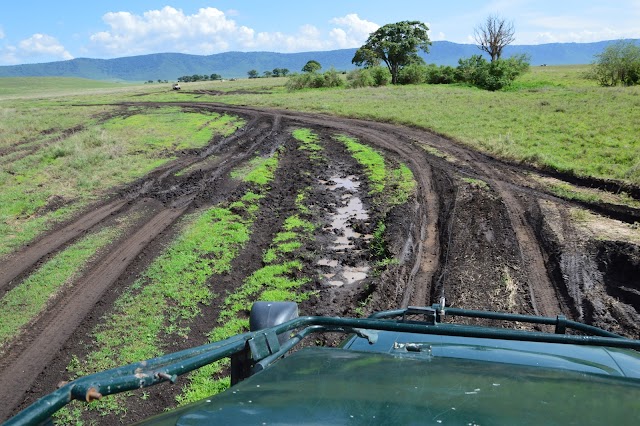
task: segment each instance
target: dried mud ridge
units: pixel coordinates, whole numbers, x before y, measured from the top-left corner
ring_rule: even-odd
[[[223,296],[237,288],[247,276],[262,266],[262,255],[285,218],[295,210],[296,193],[310,187],[309,202],[314,221],[320,224],[315,240],[303,247],[308,263],[301,273],[313,279],[303,290],[318,290],[318,296],[301,305],[303,314],[346,315],[438,302],[443,296],[450,306],[552,316],[559,314],[636,338],[640,329],[639,246],[616,239],[597,238],[572,219],[571,204],[555,198],[538,186],[522,168],[491,159],[431,133],[407,127],[311,114],[206,103],[177,103],[190,111],[204,110],[238,115],[246,118],[246,125],[231,137],[214,139],[205,149],[186,152],[174,162],[117,192],[110,200],[85,212],[0,263],[0,295],[11,289],[39,265],[89,231],[101,228],[123,217],[137,217],[136,229],[112,244],[90,263],[83,275],[51,302],[50,308],[15,341],[3,349],[0,366],[0,421],[55,388],[56,383],[67,379],[65,370],[72,354],[85,354],[88,334],[126,288],[176,234],[176,221],[189,211],[236,198],[244,185],[229,178],[229,171],[258,155],[267,155],[280,148],[280,166],[254,224],[251,240],[233,263],[232,271],[216,279],[216,293]],[[382,152],[389,161],[408,165],[417,180],[417,193],[409,202],[386,213],[371,202],[363,172],[341,144],[332,138],[336,134],[350,135]],[[132,422],[171,405],[179,386],[162,385],[149,389],[149,399],[134,398],[125,421]],[[386,219],[388,252],[399,262],[373,274],[375,257],[369,249],[368,236],[379,220]],[[192,325],[188,342],[173,342],[168,349],[172,351],[204,343],[219,311],[215,300]],[[291,135],[292,129],[308,127],[320,136],[324,160],[312,162]],[[600,204],[583,206],[604,215],[605,228],[620,220],[632,223],[640,219],[639,211]],[[571,180],[575,184],[594,185],[594,181]],[[142,107],[159,107],[150,103],[130,103]]]

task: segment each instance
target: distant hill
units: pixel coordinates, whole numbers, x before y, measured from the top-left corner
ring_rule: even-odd
[[[208,75],[215,73],[227,78],[247,76],[247,71],[254,69],[260,72],[277,68],[286,68],[293,72],[300,71],[307,61],[313,59],[321,63],[324,69],[328,69],[332,66],[339,70],[349,70],[355,68],[351,62],[356,49],[344,49],[330,51],[293,53],[253,52],[229,52],[205,56],[171,53],[165,53],[110,59],[99,59],[79,58],[71,60],[38,64],[28,64],[9,66],[0,66],[0,77],[21,77],[36,76],[59,77],[76,77],[100,80],[144,81],[162,79],[172,81],[183,75],[204,74]],[[530,55],[533,65],[558,65],[585,64],[593,62],[595,54],[600,53],[611,41],[592,43],[560,43],[537,45],[523,45],[507,46],[504,56],[523,53]],[[458,59],[481,53],[475,45],[437,41],[432,44],[429,54],[422,55],[427,62],[442,65],[457,65]]]

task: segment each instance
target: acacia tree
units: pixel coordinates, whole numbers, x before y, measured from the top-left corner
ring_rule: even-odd
[[[474,29],[474,37],[479,49],[488,53],[491,58],[491,62],[500,59],[504,47],[512,43],[515,39],[515,31],[513,23],[508,21],[497,15],[491,15],[486,18],[485,22]]]
[[[428,34],[428,28],[424,23],[417,21],[403,21],[395,23],[384,25],[371,34],[364,45],[357,50],[351,62],[358,66],[366,65],[366,67],[377,66],[381,61],[385,63],[391,74],[393,84],[398,83],[398,73],[406,65],[420,61],[418,49],[428,53],[428,48],[431,44]]]

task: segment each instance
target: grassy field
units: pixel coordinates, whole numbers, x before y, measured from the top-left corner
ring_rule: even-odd
[[[172,92],[169,86],[160,84],[133,86],[129,89],[141,101],[197,100],[318,112],[422,127],[451,138],[459,142],[498,157],[583,176],[591,176],[640,184],[640,145],[636,136],[640,131],[640,87],[602,88],[593,81],[582,78],[588,66],[551,66],[533,68],[506,91],[490,92],[458,85],[389,86],[377,88],[345,89],[309,89],[289,93],[284,87],[287,78],[275,78],[218,82],[185,83],[181,92]],[[125,95],[114,88],[114,92],[93,95],[95,101],[108,102]],[[216,96],[188,93],[200,90],[214,90],[224,93]]]
[[[0,109],[4,113],[0,122],[0,149],[4,148],[6,153],[0,157],[0,255],[10,252],[30,240],[55,223],[66,218],[91,202],[106,196],[112,188],[132,181],[173,159],[176,151],[205,146],[214,134],[227,135],[243,124],[237,118],[219,114],[185,113],[179,108],[173,107],[144,110],[137,108],[128,108],[117,113],[113,107],[76,107],[65,104],[43,106],[31,101],[24,105]]]
[[[271,95],[247,94],[234,94],[216,97],[216,101],[259,106],[266,106],[327,113],[423,127],[495,156],[579,175],[618,180],[640,185],[640,141],[636,138],[640,131],[640,87],[604,88],[581,77],[587,67],[537,67],[522,78],[509,91],[489,92],[469,87],[444,85],[392,86],[377,88],[309,90],[290,93],[276,88]]]

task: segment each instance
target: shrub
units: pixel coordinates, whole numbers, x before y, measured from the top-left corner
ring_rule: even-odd
[[[434,64],[431,64],[426,67],[425,82],[431,84],[450,84],[456,82],[456,71],[454,67],[448,66],[439,66],[439,67]]]
[[[481,71],[487,67],[487,61],[480,55],[474,55],[469,58],[464,58],[459,60],[455,73],[456,77],[456,81],[476,85],[479,80],[481,80]]]
[[[341,87],[344,83],[338,72],[332,67],[329,71],[326,71],[323,75],[323,85],[319,87]]]
[[[380,66],[376,66],[368,69],[374,81],[374,86],[384,86],[390,83],[392,78],[391,74],[387,67]]]
[[[493,91],[502,89],[509,86],[517,77],[525,72],[529,69],[529,58],[525,55],[518,55],[505,59],[498,59],[492,62],[487,62],[481,55],[475,55],[466,59],[460,59],[455,74],[458,81],[467,83],[483,89]]]
[[[314,73],[293,74],[284,86],[290,91],[307,88],[336,87],[343,86],[343,81],[338,73],[334,68],[322,74]]]
[[[374,86],[375,85],[375,81],[371,74],[370,69],[354,69],[347,74],[347,78],[348,86],[354,88]]]
[[[628,85],[640,84],[640,46],[632,41],[625,41],[621,40],[610,45],[601,53],[596,56],[597,60],[593,65],[587,77],[598,81],[601,86],[615,86],[619,84]]]
[[[406,66],[401,69],[398,75],[398,82],[401,84],[419,84],[425,82],[426,76],[427,67],[424,65],[416,63],[411,64]]]
[[[310,73],[306,73],[302,74],[294,74],[290,76],[285,85],[288,91],[298,90],[309,87],[312,87],[311,83],[314,77],[314,75]]]

